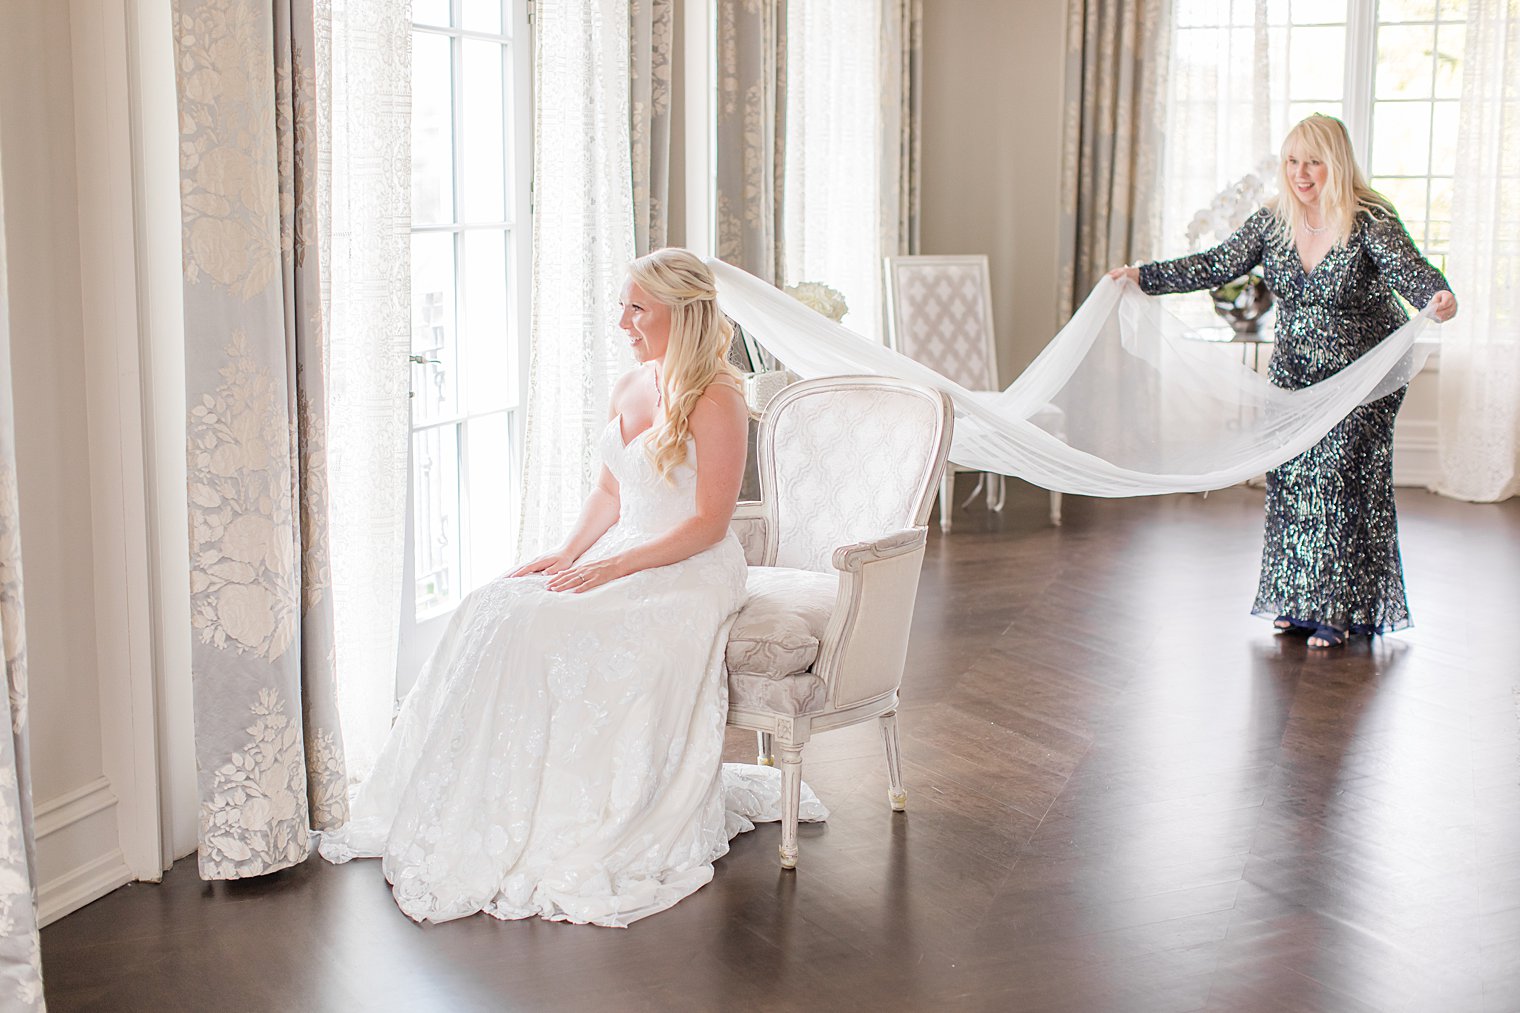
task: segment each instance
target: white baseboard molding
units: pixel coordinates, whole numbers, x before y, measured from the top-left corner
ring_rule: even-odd
[[[1429,488],[1438,482],[1440,474],[1438,423],[1434,421],[1420,421],[1410,420],[1399,423],[1395,432],[1393,452],[1395,486]]]
[[[97,815],[117,808],[118,799],[108,778],[102,776],[71,791],[38,804],[35,810],[35,834],[40,847],[49,848],[48,839],[77,827],[77,835],[67,835],[52,843],[59,848],[57,855],[78,855],[81,847],[86,854],[109,843],[110,849],[38,884],[38,912],[40,925],[47,925],[137,878],[126,864],[122,851],[116,846],[115,813],[109,814],[109,822],[102,824],[97,820],[86,826],[79,826]]]
[[[65,794],[38,804],[34,814],[35,836],[39,839],[45,838],[117,803],[117,798],[107,778],[103,776]]]
[[[63,875],[40,885],[38,897],[38,914],[40,926],[45,926],[130,882],[135,878],[127,866],[119,849],[114,849],[110,852],[86,863]]]

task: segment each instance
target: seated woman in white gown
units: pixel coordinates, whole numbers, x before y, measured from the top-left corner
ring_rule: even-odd
[[[405,702],[371,776],[358,788],[347,826],[322,835],[320,853],[331,862],[378,856],[398,904],[412,919],[438,922],[482,911],[507,920],[530,916],[619,927],[665,909],[708,882],[732,835],[779,813],[779,783],[720,763],[727,705],[723,656],[729,627],[745,598],[746,562],[730,527],[746,456],[746,410],[735,371],[725,360],[732,329],[718,308],[711,271],[689,251],[666,248],[633,262],[623,290],[621,322],[639,365],[616,383],[601,440],[602,473],[566,543],[467,596]],[[826,816],[814,800],[805,817]]]

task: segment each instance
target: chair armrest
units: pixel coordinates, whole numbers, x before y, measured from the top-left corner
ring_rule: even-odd
[[[767,565],[766,552],[769,527],[769,519],[766,505],[760,501],[741,501],[737,505],[729,527],[738,539],[744,551],[747,563],[752,566]]]
[[[926,529],[921,527],[902,530],[868,541],[854,543],[835,548],[832,558],[833,566],[840,571],[859,572],[866,564],[911,552],[926,545]]]
[[[835,549],[833,560],[840,577],[835,610],[820,645],[813,672],[825,680],[833,707],[844,707],[874,699],[895,691],[901,681],[928,529],[919,526]]]

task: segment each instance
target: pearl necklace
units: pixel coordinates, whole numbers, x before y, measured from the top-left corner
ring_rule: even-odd
[[[1318,235],[1323,233],[1328,229],[1328,225],[1323,225],[1317,228],[1312,226],[1305,220],[1302,224],[1304,229],[1311,235]]]
[[[655,406],[658,410],[663,404],[663,390],[660,384],[659,377],[657,370],[652,370],[653,379],[656,390],[656,399]]]

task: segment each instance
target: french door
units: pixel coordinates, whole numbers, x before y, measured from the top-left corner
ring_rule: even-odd
[[[412,179],[413,184],[411,449],[408,540],[397,676],[397,699],[405,694],[463,596],[508,568],[515,550],[526,361],[530,275],[529,181],[531,172],[531,47],[526,0],[414,0]]]

